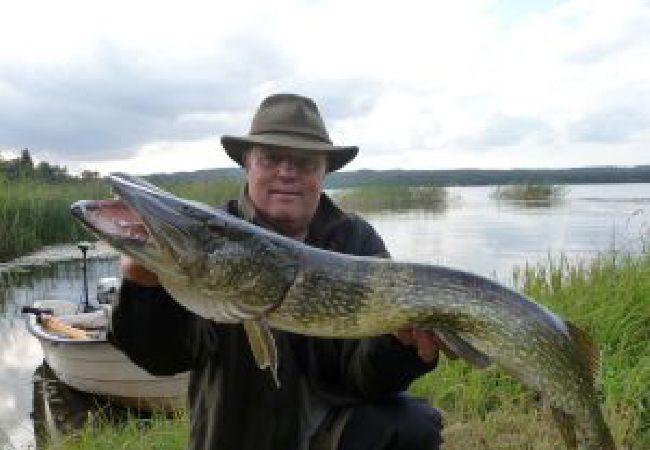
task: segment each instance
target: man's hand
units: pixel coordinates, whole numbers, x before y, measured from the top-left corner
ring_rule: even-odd
[[[414,328],[406,328],[393,333],[396,339],[404,345],[408,347],[412,347],[416,349],[421,359],[426,363],[432,363],[437,360],[440,349],[445,352],[445,354],[449,355],[449,351],[445,345],[433,331],[422,330]]]
[[[120,263],[123,278],[137,283],[143,286],[158,286],[160,283],[156,274],[150,271],[143,266],[139,265],[131,258],[127,256],[122,256]]]

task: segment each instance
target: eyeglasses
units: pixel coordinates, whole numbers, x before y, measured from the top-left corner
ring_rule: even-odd
[[[325,156],[321,154],[313,155],[297,155],[293,153],[280,150],[271,150],[256,148],[253,151],[259,165],[266,169],[276,169],[285,161],[298,172],[304,174],[313,174],[326,165],[326,160]]]

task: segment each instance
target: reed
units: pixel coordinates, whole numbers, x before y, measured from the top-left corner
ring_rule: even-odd
[[[156,184],[163,189],[167,190],[180,197],[196,200],[212,206],[217,206],[222,204],[229,199],[235,199],[239,197],[242,187],[242,180],[238,178],[223,178],[207,180],[181,181],[162,181]]]
[[[491,194],[492,197],[499,200],[522,201],[547,201],[558,200],[562,198],[566,195],[567,191],[564,186],[557,185],[535,184],[522,184],[516,185],[498,186]]]
[[[94,240],[96,239],[69,215],[69,207],[75,200],[107,198],[111,196],[109,186],[104,180],[98,179],[83,180],[71,178],[63,182],[49,183],[31,178],[22,178],[9,181],[0,177],[0,262],[4,262],[51,244],[74,242],[81,240]],[[162,182],[161,187],[185,198],[189,198],[216,206],[231,198],[237,198],[241,188],[241,181],[235,178],[204,181]]]
[[[600,380],[606,417],[620,450],[642,450],[650,448],[650,302],[650,253],[633,258],[608,253],[588,262],[569,263],[565,257],[550,261],[544,265],[522,267],[514,270],[514,283],[528,294],[591,333],[594,340],[600,344],[603,356]],[[410,389],[413,394],[426,399],[445,412],[445,450],[477,449],[546,450],[565,448],[558,431],[537,395],[509,377],[494,369],[476,370],[459,361],[449,361],[443,358],[437,369],[414,382]],[[187,435],[187,417],[180,416],[168,422],[160,422],[157,427],[147,427],[144,431],[132,424],[118,429],[105,424],[99,427],[88,424],[81,434],[82,438],[70,438],[64,450],[80,450],[100,448],[167,449],[182,449]],[[166,442],[164,448],[157,445],[162,439]]]
[[[45,245],[91,238],[90,234],[83,229],[69,214],[70,203],[83,198],[91,199],[108,197],[109,193],[107,185],[100,180],[75,180],[58,183],[48,183],[29,178],[18,179],[9,181],[3,178],[0,181],[0,262],[6,261],[37,249]]]
[[[438,210],[444,208],[447,200],[447,192],[443,187],[429,186],[381,185],[364,185],[357,187],[333,191],[332,196],[339,206],[345,210],[356,211],[396,210],[415,209],[433,209]]]

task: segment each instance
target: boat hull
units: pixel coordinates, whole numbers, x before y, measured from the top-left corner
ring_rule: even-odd
[[[42,347],[45,360],[57,377],[71,387],[80,391],[107,397],[113,402],[124,406],[148,410],[172,411],[184,408],[187,396],[188,373],[183,373],[172,376],[153,376],[130,361],[127,356],[108,342],[105,337],[105,329],[91,333],[93,339],[79,340],[62,337],[49,333],[40,326],[35,314],[28,314],[27,325],[30,332],[39,340]],[[69,304],[59,305],[54,302],[38,302],[33,306],[54,309],[55,313],[70,314]]]

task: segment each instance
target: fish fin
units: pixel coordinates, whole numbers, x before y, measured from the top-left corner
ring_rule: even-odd
[[[278,375],[278,354],[273,335],[266,321],[262,319],[256,320],[247,320],[243,321],[243,326],[247,335],[252,352],[259,368],[263,369],[270,368],[275,382],[279,389],[280,383]]]
[[[551,406],[551,410],[552,416],[558,428],[568,450],[577,450],[577,439],[575,429],[575,416],[566,413],[557,407]]]
[[[601,367],[599,348],[593,342],[590,336],[583,330],[578,327],[574,324],[568,321],[566,321],[567,328],[570,335],[573,339],[585,359],[589,371],[594,381],[598,379]]]
[[[476,348],[453,332],[435,328],[435,332],[437,336],[447,348],[442,350],[448,358],[453,359],[460,357],[464,359],[476,367],[481,369],[485,368],[491,364],[491,359],[485,354],[476,349]]]

